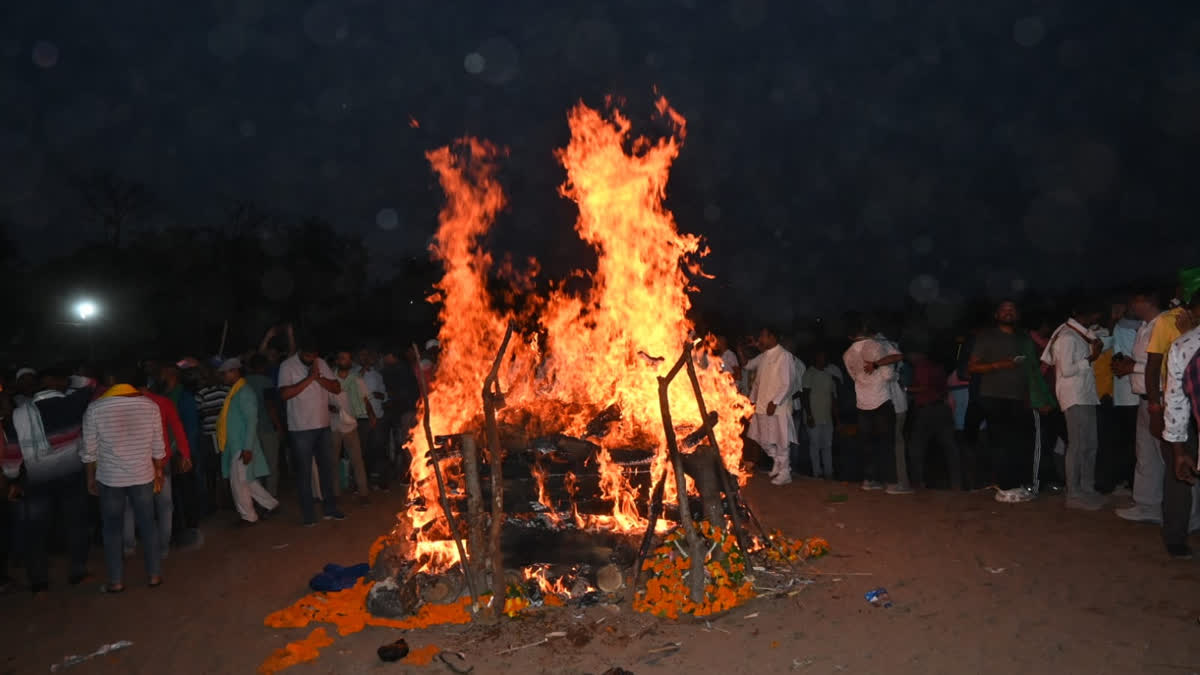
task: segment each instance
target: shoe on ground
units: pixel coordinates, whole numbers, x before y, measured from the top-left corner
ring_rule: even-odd
[[[1128,508],[1118,509],[1114,511],[1117,516],[1125,520],[1134,522],[1145,523],[1162,524],[1161,512],[1156,514],[1152,508],[1146,507],[1139,505],[1135,505]]]
[[[332,510],[324,515],[324,520],[334,520],[338,521],[345,520],[346,518],[345,514],[338,510]]]
[[[1036,498],[1036,494],[1031,488],[1023,486],[1006,490],[1002,489],[997,490],[994,497],[995,501],[1002,503],[1022,503],[1031,501]]]
[[[789,475],[780,475],[771,480],[772,485],[780,486],[787,485],[792,483],[792,477]]]
[[[1193,551],[1186,545],[1180,545],[1178,546],[1168,546],[1167,551],[1170,557],[1177,560],[1189,560],[1193,559]]]
[[[1111,493],[1112,496],[1121,497],[1132,497],[1132,491],[1127,485],[1123,484],[1115,487]]]
[[[307,528],[311,528],[316,526],[318,524],[316,520],[311,520],[313,521],[304,521],[303,523],[303,527]]]
[[[893,495],[910,495],[915,493],[915,491],[912,487],[899,484],[894,484],[886,486],[886,494]]]
[[[862,482],[861,489],[865,491],[877,491],[884,490],[885,488],[884,484],[878,481],[871,481],[867,480]]]

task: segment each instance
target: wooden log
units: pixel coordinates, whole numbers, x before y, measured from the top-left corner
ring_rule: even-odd
[[[714,430],[715,419],[712,424],[706,424],[709,442],[716,454],[718,463],[717,474],[727,498],[731,502],[729,510],[730,517],[736,540],[743,553],[748,554],[751,546],[750,539],[742,522],[740,510],[740,495],[737,490],[737,480],[729,474],[723,463],[723,456]],[[686,365],[689,378],[702,420],[709,421],[709,415],[703,398],[703,394],[694,365],[689,357]]]
[[[623,585],[624,580],[621,568],[616,565],[610,564],[600,568],[597,572],[597,588],[607,593],[612,593],[621,589]]]
[[[685,346],[682,354],[667,376],[658,378],[660,410],[663,421],[666,444],[675,474],[680,519],[688,546],[690,567],[688,582],[689,594],[692,602],[699,603],[704,599],[705,576],[704,569],[705,548],[696,531],[687,502],[686,482],[682,457],[678,444],[670,412],[669,395],[669,385],[686,363],[690,363],[691,353],[691,344]]]
[[[468,496],[467,501],[468,546],[469,564],[474,578],[481,579],[485,576],[486,540],[483,532],[484,526],[483,498],[480,482],[480,468],[478,452],[474,436],[470,434],[463,434],[461,439],[464,473]]]
[[[444,481],[439,462],[433,461],[433,467],[439,491],[439,499],[449,528],[450,534],[455,543],[459,556],[459,563],[472,598],[472,609],[478,606],[478,596],[474,582],[469,569],[467,556],[461,539],[461,535],[448,500]],[[423,424],[429,450],[432,454],[435,447],[434,439],[430,419],[430,408],[427,385],[422,370],[418,367],[417,373],[420,390],[424,407]],[[420,352],[414,342],[412,349],[415,357],[420,361]]]
[[[503,340],[494,360],[491,370],[485,379],[482,392],[487,437],[492,497],[491,523],[488,548],[492,559],[492,617],[498,620],[503,614],[507,587],[505,580],[503,554],[500,543],[501,532],[504,522],[503,449],[500,443],[496,412],[503,404],[503,398],[498,381],[498,372],[515,327],[509,322]]]
[[[699,493],[705,518],[713,528],[722,533],[725,531],[725,510],[722,495],[722,487],[718,474],[720,458],[715,449],[708,445],[703,445],[684,457],[685,470],[693,479]]]

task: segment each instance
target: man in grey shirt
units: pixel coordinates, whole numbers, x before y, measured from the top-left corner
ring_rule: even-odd
[[[998,306],[995,313],[996,326],[977,335],[968,366],[969,372],[980,377],[979,391],[981,404],[987,421],[993,466],[999,488],[1011,496],[1005,501],[1027,501],[1034,496],[1032,490],[1022,489],[1032,482],[1033,468],[1033,424],[1029,398],[1029,381],[1028,370],[1033,351],[1031,339],[1018,328],[1019,313],[1014,301],[1003,301]]]

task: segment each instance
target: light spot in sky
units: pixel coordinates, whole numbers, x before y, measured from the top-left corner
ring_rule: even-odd
[[[46,69],[52,68],[57,64],[59,56],[59,51],[57,46],[50,42],[42,40],[35,43],[32,52],[32,59],[34,64],[41,68]]]
[[[913,252],[919,255],[927,255],[933,250],[933,241],[931,237],[927,235],[919,235],[913,240],[912,245]]]
[[[399,216],[397,211],[392,208],[383,208],[376,214],[376,224],[381,230],[390,231],[396,229],[399,223]]]
[[[911,280],[909,287],[909,294],[913,299],[922,304],[927,304],[932,302],[937,299],[939,291],[939,284],[935,277],[928,274],[920,274]]]
[[[516,47],[507,39],[501,36],[497,36],[488,39],[482,43],[476,53],[483,59],[484,67],[480,74],[484,80],[495,85],[503,85],[513,80],[519,72],[518,64],[519,58]]]
[[[1021,46],[1027,48],[1031,48],[1039,44],[1045,36],[1046,28],[1041,18],[1037,16],[1029,16],[1016,20],[1013,25],[1013,39]]]
[[[242,137],[249,138],[256,136],[257,131],[255,122],[246,119],[239,122],[239,132]]]
[[[486,60],[483,55],[477,52],[471,52],[465,56],[463,65],[467,73],[474,75],[478,75],[482,73],[486,66]]]

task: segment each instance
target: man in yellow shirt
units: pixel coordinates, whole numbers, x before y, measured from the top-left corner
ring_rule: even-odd
[[[1150,415],[1151,433],[1157,438],[1161,439],[1164,428],[1163,385],[1166,375],[1166,362],[1165,357],[1171,346],[1182,334],[1191,328],[1191,315],[1181,307],[1176,307],[1161,314],[1156,321],[1147,348],[1146,381],[1147,398]],[[1180,271],[1181,279],[1192,270]]]

